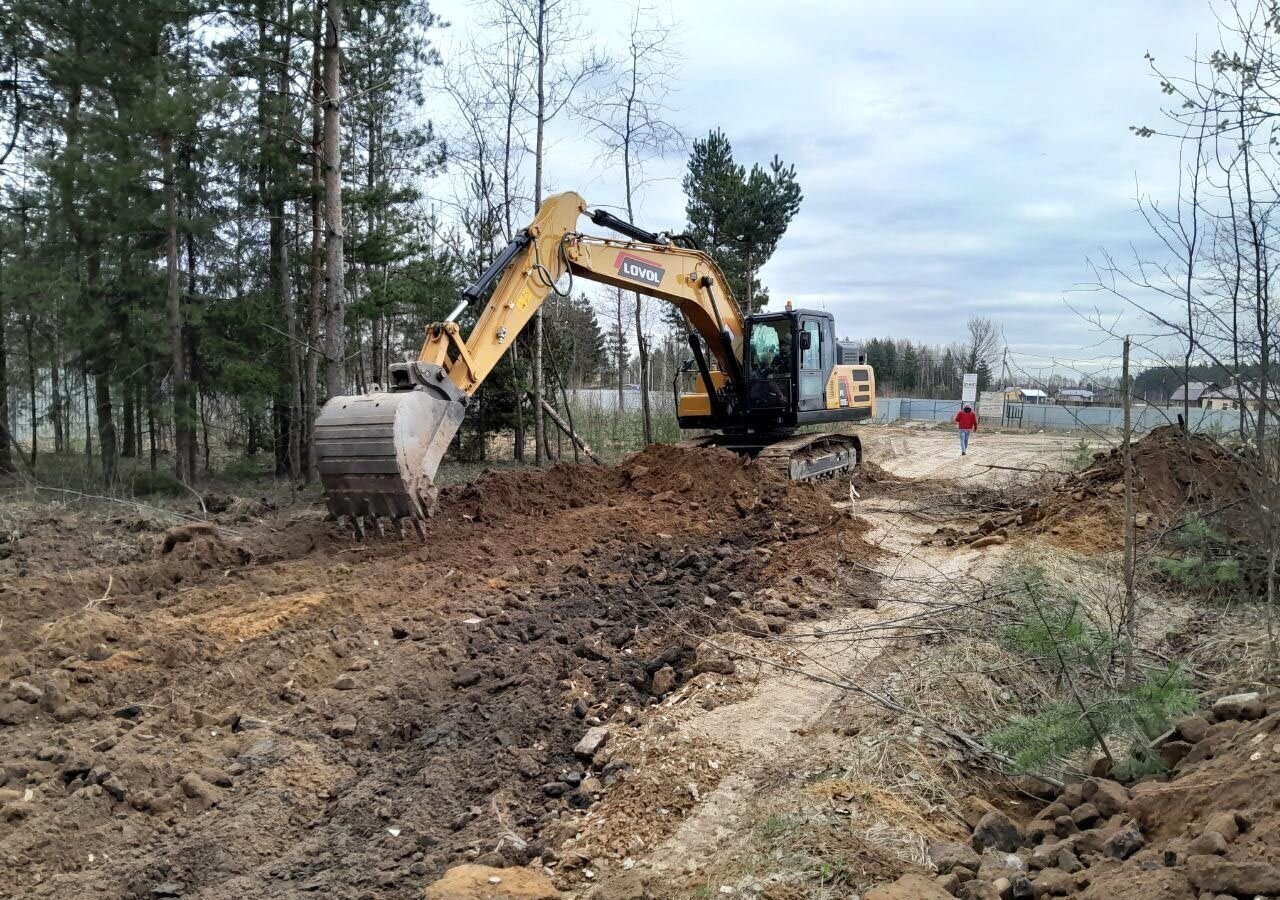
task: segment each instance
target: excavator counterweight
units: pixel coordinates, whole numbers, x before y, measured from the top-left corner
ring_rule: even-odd
[[[851,422],[874,415],[874,374],[852,347],[836,340],[831,314],[805,309],[743,316],[717,264],[686,239],[648,232],[600,210],[589,214],[592,221],[626,239],[589,235],[577,231],[578,219],[589,211],[579,195],[566,192],[546,199],[535,218],[462,293],[462,298],[446,321],[429,326],[417,360],[391,366],[389,391],[329,399],[315,424],[315,444],[328,506],[336,517],[349,519],[360,535],[367,523],[388,520],[420,529],[437,500],[436,472],[465,415],[467,402],[549,295],[567,296],[577,277],[657,297],[678,307],[688,325],[697,385],[676,397],[679,426],[713,433],[696,441],[733,448],[797,479],[820,477],[858,465],[862,448],[856,436],[830,432],[799,434],[809,424]],[[488,301],[465,339],[454,318],[488,294]]]

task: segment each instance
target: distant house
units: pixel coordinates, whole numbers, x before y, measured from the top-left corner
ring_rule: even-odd
[[[1260,406],[1261,386],[1252,382],[1223,388],[1214,386],[1202,392],[1197,399],[1200,408],[1212,410],[1237,410],[1243,407],[1254,411]],[[1274,408],[1280,398],[1277,388],[1272,386],[1270,400],[1268,406]]]
[[[1095,394],[1092,390],[1076,388],[1065,388],[1058,391],[1056,397],[1056,402],[1060,405],[1064,405],[1081,406],[1093,404],[1095,400]]]
[[[1033,404],[1045,404],[1049,402],[1049,396],[1044,390],[1034,389],[1011,387],[1004,390],[1006,402]]]
[[[1190,382],[1174,390],[1169,399],[1169,406],[1183,405],[1185,400],[1194,406],[1199,405],[1201,395],[1208,391],[1219,387],[1215,382]]]

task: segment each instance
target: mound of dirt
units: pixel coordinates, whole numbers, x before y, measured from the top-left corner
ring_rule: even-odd
[[[711,514],[725,513],[734,503],[751,505],[763,490],[784,491],[790,486],[779,475],[724,449],[654,445],[630,456],[620,466],[604,467],[562,463],[542,472],[522,470],[487,471],[470,484],[446,491],[441,504],[450,519],[460,514],[478,521],[497,522],[516,517],[548,516],[559,511],[601,503],[618,503],[622,494],[641,494],[656,503],[677,503]]]
[[[1199,434],[1186,435],[1174,425],[1155,429],[1133,445],[1136,525],[1140,528],[1162,529],[1194,511],[1230,531],[1236,523],[1241,503],[1250,494],[1245,466],[1211,439]],[[1036,511],[1024,510],[1024,521],[1034,522],[1037,530],[1047,534],[1054,543],[1085,552],[1111,550],[1123,545],[1124,511],[1124,462],[1119,447],[1096,455],[1091,466],[1063,480],[1039,502]]]
[[[1029,822],[1017,822],[994,810],[978,821],[970,844],[934,844],[929,856],[939,871],[937,885],[961,897],[1066,897],[1081,900],[1189,900],[1280,895],[1280,816],[1275,799],[1280,788],[1280,703],[1266,703],[1257,693],[1224,698],[1203,714],[1185,719],[1156,744],[1172,774],[1151,778],[1129,787],[1103,777],[1069,784]],[[908,896],[873,892],[871,896]]]
[[[615,467],[558,466],[550,470],[492,473],[447,494],[425,544],[393,537],[358,545],[335,523],[285,515],[223,538],[198,533],[161,555],[162,537],[148,533],[151,555],[111,566],[17,573],[0,588],[0,868],[16,873],[10,890],[20,896],[171,896],[173,884],[206,898],[326,896],[420,898],[427,884],[453,865],[558,864],[556,844],[604,794],[623,787],[632,773],[611,754],[651,705],[707,672],[729,678],[736,663],[706,653],[705,638],[729,630],[768,634],[865,593],[866,573],[846,573],[839,560],[869,555],[863,522],[834,507],[842,484],[790,484],[723,451],[655,446]]]

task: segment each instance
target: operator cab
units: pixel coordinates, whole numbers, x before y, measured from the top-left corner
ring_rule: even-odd
[[[787,310],[783,312],[758,314],[748,317],[746,336],[747,347],[745,375],[748,389],[748,415],[758,427],[789,427],[798,424],[803,413],[824,410],[826,406],[826,389],[840,350],[835,339],[833,318],[830,313],[811,310]]]
[[[720,371],[706,373],[718,391],[715,401],[701,391],[679,394],[677,401],[679,422],[682,428],[712,428],[757,432],[783,431],[812,423],[856,420],[871,415],[874,409],[874,378],[859,347],[836,339],[832,314],[817,310],[789,309],[747,316],[745,323],[743,365],[744,396],[739,397]],[[726,412],[717,416],[717,408]]]

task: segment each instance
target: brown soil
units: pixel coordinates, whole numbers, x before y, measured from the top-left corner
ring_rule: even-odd
[[[1255,699],[1246,704],[1245,721],[1208,711],[1202,716],[1189,717],[1159,743],[1174,769],[1169,775],[1151,777],[1127,788],[1104,778],[1070,784],[1032,820],[1012,826],[1017,843],[1016,860],[988,849],[974,877],[975,855],[967,873],[963,861],[955,869],[961,880],[973,882],[960,896],[996,897],[990,883],[1000,876],[1029,883],[1036,896],[1071,897],[1080,900],[1188,900],[1280,895],[1280,811],[1275,800],[1280,790],[1280,710]],[[984,850],[978,833],[992,834],[989,816],[980,822],[974,836],[974,849]],[[936,861],[957,856],[930,851]]]
[[[1230,527],[1240,515],[1241,502],[1248,497],[1249,487],[1245,466],[1208,437],[1195,434],[1186,436],[1175,425],[1155,429],[1134,444],[1135,510],[1142,528],[1150,534],[1178,523],[1192,510]],[[1123,545],[1124,502],[1123,498],[1124,464],[1119,448],[1096,455],[1092,466],[1063,480],[1041,500],[1040,509],[1033,517],[1036,529],[1053,544],[1084,552],[1107,552]]]
[[[577,758],[573,748],[590,726],[604,722],[616,733],[638,723],[654,698],[654,674],[668,665],[683,685],[707,662],[700,637],[722,630],[817,616],[839,599],[763,608],[763,590],[795,573],[782,556],[836,573],[841,559],[869,558],[864,523],[832,507],[846,487],[786,484],[725,452],[656,446],[615,468],[573,467],[485,474],[473,484],[448,490],[425,545],[393,538],[358,545],[314,509],[263,519],[230,510],[217,534],[195,533],[162,555],[163,529],[132,517],[55,516],[9,540],[0,580],[0,856],[1,896],[44,897],[199,895],[204,898],[281,897],[314,891],[340,897],[420,897],[425,885],[451,865],[557,859],[546,838],[564,835],[595,797],[575,784],[584,777],[626,782],[627,771],[609,768],[609,744],[592,759]]]

